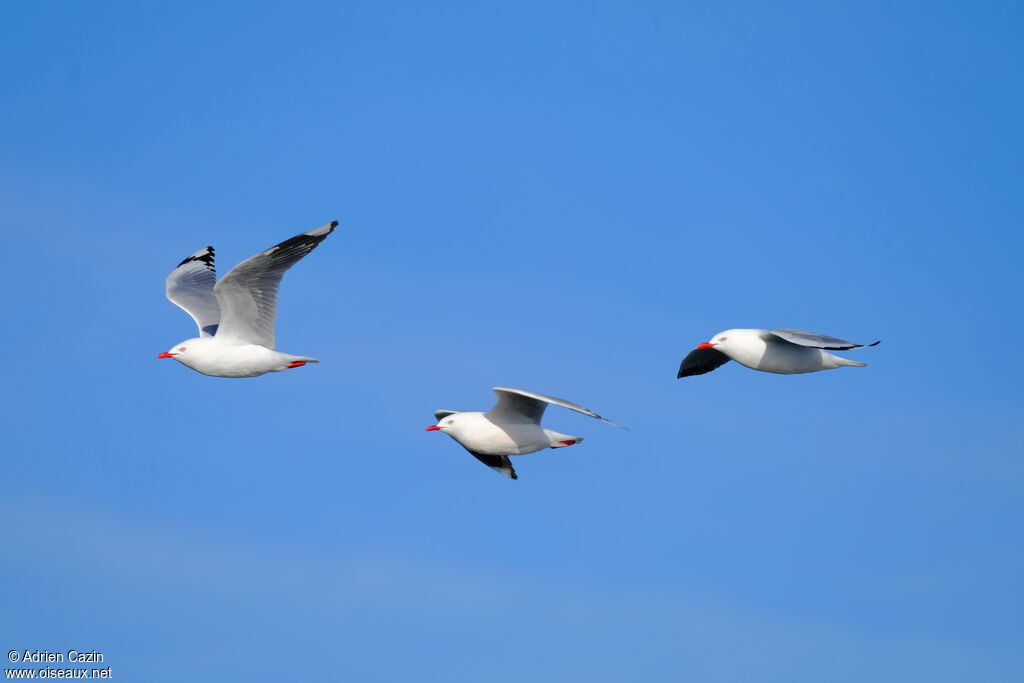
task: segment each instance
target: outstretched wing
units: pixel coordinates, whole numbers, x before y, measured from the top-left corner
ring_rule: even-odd
[[[830,350],[845,350],[880,344],[880,340],[868,345],[860,344],[832,337],[795,329],[781,328],[771,330],[768,334],[774,336],[787,342],[801,346]]]
[[[339,222],[335,221],[289,239],[244,261],[233,269],[215,285],[214,291],[222,312],[219,336],[274,348],[275,344],[274,333],[279,285],[286,271],[320,244],[337,226]]]
[[[566,400],[516,388],[504,387],[492,387],[499,400],[486,415],[495,418],[499,421],[529,421],[539,423],[548,404],[555,404],[595,418],[616,426],[621,426],[584,407]]]
[[[505,455],[490,455],[480,453],[467,449],[468,452],[484,464],[505,476],[515,480],[518,476],[511,464],[509,456]]]
[[[200,336],[205,337],[212,336],[216,333],[221,315],[220,307],[214,293],[216,278],[214,262],[214,247],[209,246],[200,250],[183,260],[169,275],[166,280],[166,295],[169,300],[181,308],[193,318],[199,328]]]
[[[730,358],[723,353],[712,348],[707,348],[703,349],[696,349],[690,352],[681,362],[677,376],[677,378],[700,375],[708,373],[729,362]]]

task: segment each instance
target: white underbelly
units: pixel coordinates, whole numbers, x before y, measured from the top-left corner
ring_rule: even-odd
[[[510,424],[496,425],[488,420],[485,424],[480,426],[473,435],[471,440],[467,439],[459,441],[469,450],[490,455],[518,455],[536,452],[550,446],[550,439],[539,425],[534,423],[522,424]]]
[[[781,374],[799,374],[824,370],[823,355],[820,349],[808,348],[786,343],[766,343],[762,352],[754,357],[742,360],[737,359],[740,363],[757,370]]]
[[[255,377],[279,369],[281,363],[275,351],[256,345],[238,345],[212,349],[201,357],[195,359],[187,365],[201,374],[213,376],[238,378],[243,377]]]

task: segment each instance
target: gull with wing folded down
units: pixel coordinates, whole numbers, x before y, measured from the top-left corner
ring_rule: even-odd
[[[705,374],[732,360],[752,369],[779,374],[798,374],[838,368],[844,366],[865,367],[866,363],[852,361],[830,354],[827,350],[846,350],[878,345],[880,341],[865,345],[800,330],[782,328],[773,330],[755,329],[730,329],[716,335],[709,341],[699,345],[683,359],[676,378]]]
[[[580,443],[584,438],[560,433],[541,427],[540,421],[548,404],[562,406],[616,426],[620,426],[575,403],[533,392],[509,387],[492,387],[499,400],[488,412],[441,410],[434,412],[438,424],[427,427],[425,431],[440,431],[449,435],[481,462],[513,480],[518,478],[508,456],[532,453],[547,448],[562,448]]]
[[[157,357],[174,359],[202,374],[220,377],[252,377],[318,362],[315,358],[275,352],[275,325],[279,285],[286,271],[320,244],[337,226],[339,222],[334,221],[289,239],[240,263],[220,280],[216,281],[213,247],[207,247],[186,258],[171,272],[166,281],[167,298],[191,315],[199,328],[200,336],[179,343]]]

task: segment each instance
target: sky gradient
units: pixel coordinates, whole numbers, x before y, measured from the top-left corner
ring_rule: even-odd
[[[0,7],[0,220],[7,251],[3,476],[0,645],[9,649],[102,650],[117,679],[135,681],[509,681],[1010,682],[1024,678],[1022,499],[1021,295],[1024,11],[1012,2],[704,3],[114,3],[8,3]],[[341,227],[283,280],[277,348],[322,359],[319,365],[242,381],[206,377],[154,356],[196,332],[191,320],[163,297],[164,277],[185,255],[215,245],[219,273],[277,242],[336,218]],[[514,482],[482,466],[446,436],[424,432],[437,408],[487,410],[496,384],[567,397],[631,428],[627,432],[552,406],[544,425],[587,438],[581,446],[518,457]],[[706,376],[675,380],[679,359],[714,333],[732,327],[796,327],[880,346],[840,354],[870,365],[800,376],[773,376],[730,364]]]

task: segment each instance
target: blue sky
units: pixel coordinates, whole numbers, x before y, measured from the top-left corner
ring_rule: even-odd
[[[0,644],[10,649],[99,649],[120,680],[568,681],[1018,681],[1024,675],[1022,601],[1021,335],[1022,11],[1016,3],[382,3],[7,4],[0,8],[0,218],[7,254],[5,375]],[[284,279],[277,346],[322,364],[251,380],[210,379],[154,356],[195,331],[190,319],[163,298],[165,273],[200,246],[216,245],[220,273],[257,251],[335,218],[342,227]],[[628,433],[552,407],[546,425],[587,439],[581,446],[516,458],[517,483],[493,474],[445,436],[423,433],[436,408],[487,409],[493,385],[518,386],[575,400],[631,428]],[[845,354],[870,366],[802,376],[770,376],[731,364],[707,376],[675,380],[679,359],[715,332],[732,327],[796,327],[882,345]]]

